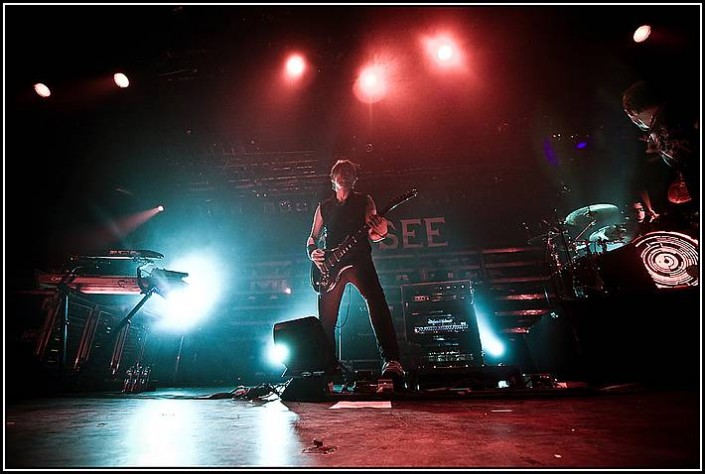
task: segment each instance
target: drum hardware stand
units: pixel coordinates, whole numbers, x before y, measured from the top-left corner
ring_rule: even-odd
[[[574,270],[571,275],[571,279],[573,286],[573,293],[576,298],[585,298],[584,285],[580,285],[577,279]],[[593,255],[590,246],[590,240],[585,240],[586,252],[586,257],[590,263],[591,268],[597,276]],[[576,242],[591,228],[596,224],[597,220],[593,218],[574,239]],[[575,261],[571,258],[571,262],[574,268]],[[575,260],[577,260],[577,256],[576,254]]]
[[[589,296],[584,293],[585,289],[591,288],[600,292],[604,292],[605,285],[600,275],[600,268],[596,262],[595,255],[590,248],[589,244],[587,247],[587,252],[586,259],[588,263],[590,272],[590,276],[594,278],[594,284],[591,286],[587,284],[583,283],[581,286],[583,292],[581,297],[585,297]],[[605,248],[606,250],[606,243]]]
[[[567,232],[564,226],[560,223],[560,233],[563,246],[567,254],[568,258],[568,263],[566,266],[571,284],[572,296],[575,297],[581,297],[577,289],[575,272],[574,259],[573,255],[571,253],[571,247],[566,237]],[[580,233],[578,237],[588,229],[587,228]]]
[[[566,237],[567,231],[564,225],[557,220],[557,210],[554,209],[557,224],[550,224],[545,221],[543,221],[551,227],[546,237],[546,255],[552,264],[553,269],[551,276],[557,277],[559,284],[555,285],[556,292],[562,296],[566,296],[567,290],[566,285],[562,283],[562,279],[560,276],[564,269],[568,272],[568,276],[571,282],[571,286],[574,286],[573,282],[574,278],[570,245]],[[569,261],[564,264],[561,260],[559,250],[559,245],[566,253]],[[548,292],[544,284],[544,294],[547,300],[549,300]],[[553,240],[555,236],[560,236],[560,244]]]
[[[575,279],[572,262],[573,259],[570,250],[570,246],[566,236],[567,230],[562,220],[558,218],[558,212],[557,207],[552,210],[553,218],[553,224],[543,220],[544,223],[549,226],[549,231],[546,236],[546,251],[553,263],[555,269],[552,274],[559,282],[556,286],[557,293],[565,297],[567,292],[561,276],[564,266],[568,273],[572,288],[570,292],[575,293],[574,288],[574,281]],[[565,250],[569,262],[564,265],[561,260],[557,246],[553,239],[553,237],[559,235],[562,248]],[[563,186],[561,190],[557,193],[557,198],[559,199],[569,192],[569,188]],[[548,302],[548,292],[544,284],[544,294]]]
[[[558,254],[555,243],[548,239],[546,245],[546,256],[547,260],[550,259],[548,269],[551,277],[555,283],[554,288],[556,295],[564,295],[566,291],[565,287],[562,283],[560,276],[563,267]],[[544,283],[544,296],[549,304],[552,304],[548,289]],[[554,269],[551,271],[551,262]]]
[[[578,241],[583,234],[585,234],[585,232],[596,224],[597,220],[592,220],[575,238],[575,239],[573,240]],[[589,241],[590,240],[586,241],[589,242]]]

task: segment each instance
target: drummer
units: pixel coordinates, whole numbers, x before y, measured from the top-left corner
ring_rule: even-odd
[[[653,209],[649,208],[645,205],[644,200],[637,199],[630,204],[626,221],[625,226],[630,241],[638,237],[653,231],[657,229],[657,223],[660,216]]]

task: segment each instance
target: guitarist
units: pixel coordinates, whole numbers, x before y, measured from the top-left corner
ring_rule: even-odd
[[[324,249],[334,248],[367,223],[369,240],[361,241],[346,254],[340,266],[339,282],[329,291],[321,290],[318,298],[319,316],[323,329],[334,350],[336,346],[334,333],[342,297],[346,286],[349,282],[356,287],[366,302],[372,327],[376,338],[379,351],[383,361],[382,378],[393,378],[396,387],[403,382],[404,372],[400,362],[399,349],[392,317],[371,256],[371,246],[369,241],[378,242],[386,237],[388,230],[387,220],[377,214],[375,203],[370,196],[353,190],[357,179],[358,165],[348,160],[338,160],[332,167],[330,174],[334,195],[319,204],[315,212],[311,233],[307,242],[307,254],[312,261],[320,270],[325,257]],[[316,244],[322,240],[322,249]]]

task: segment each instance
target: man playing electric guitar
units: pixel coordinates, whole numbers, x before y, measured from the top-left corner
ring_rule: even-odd
[[[331,169],[330,176],[335,195],[320,203],[315,212],[311,233],[307,242],[307,253],[314,264],[327,280],[318,289],[319,293],[318,302],[321,324],[332,348],[335,349],[335,330],[340,305],[345,287],[349,283],[355,286],[367,303],[370,320],[377,342],[380,355],[383,360],[382,377],[395,379],[395,386],[403,382],[404,372],[400,362],[399,349],[392,317],[371,256],[371,246],[369,240],[376,242],[383,240],[387,234],[388,224],[385,218],[377,214],[375,203],[370,196],[353,190],[357,177],[357,165],[348,160],[338,160]],[[358,231],[366,227],[370,228],[366,234],[347,250],[338,265],[331,269],[326,264],[326,258],[331,255],[323,250],[337,248]],[[323,249],[318,247],[319,240],[323,240]]]

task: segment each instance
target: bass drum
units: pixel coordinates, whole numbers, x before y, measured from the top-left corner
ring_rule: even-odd
[[[573,269],[573,283],[576,296],[581,297],[588,297],[592,295],[602,295],[605,291],[604,283],[599,266],[599,258],[595,255],[588,255],[576,259]]]
[[[592,256],[592,272],[587,274],[598,278],[597,283],[602,285],[602,295],[633,294],[643,294],[656,290],[653,280],[647,271],[633,242],[605,253]]]
[[[684,288],[699,286],[699,244],[698,240],[683,233],[666,231],[656,231],[648,233],[637,238],[632,243],[647,271],[657,288]]]

